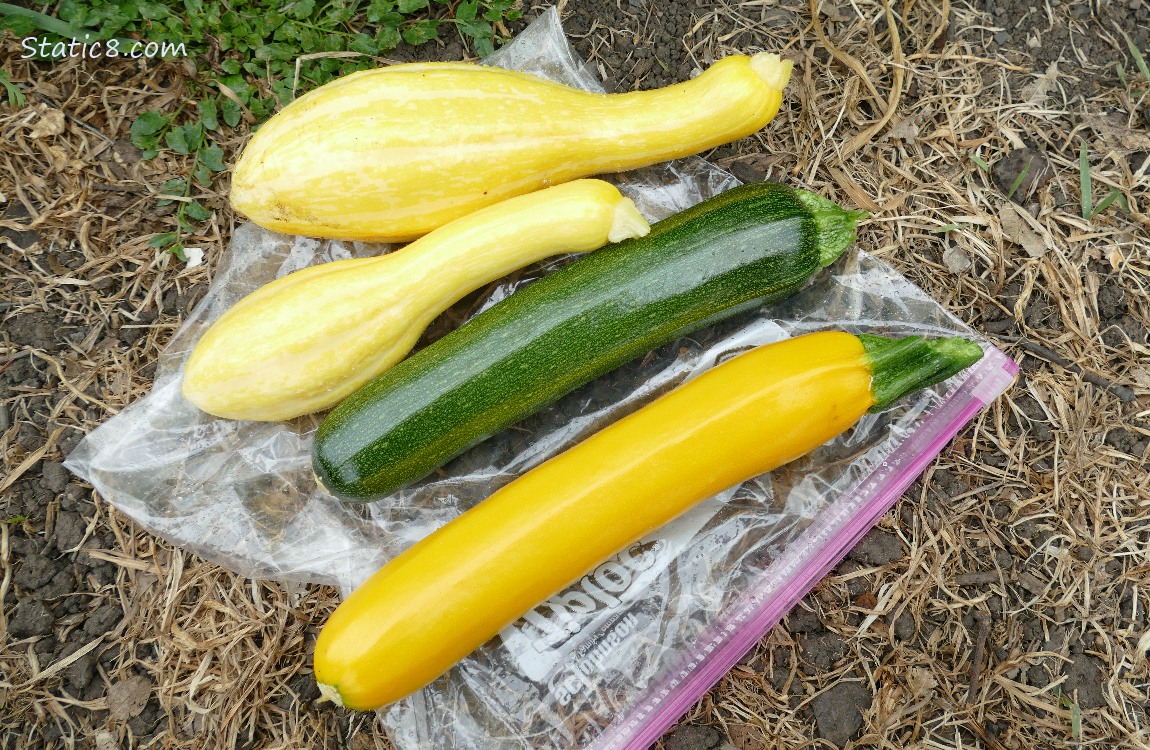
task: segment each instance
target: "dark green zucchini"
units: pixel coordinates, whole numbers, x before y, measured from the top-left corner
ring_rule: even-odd
[[[775,183],[756,183],[737,187],[653,225],[649,235],[597,250],[522,289],[382,374],[336,407],[321,424],[313,444],[316,478],[332,493],[349,501],[381,498],[420,479],[460,453],[591,380],[660,345],[752,306],[790,297],[853,242],[857,212],[849,212],[816,195]]]

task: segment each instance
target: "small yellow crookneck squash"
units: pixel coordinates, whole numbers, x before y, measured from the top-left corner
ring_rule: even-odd
[[[432,319],[471,291],[534,261],[553,255],[592,251],[610,242],[646,235],[650,227],[630,199],[606,182],[586,178],[501,202],[444,226],[397,251],[377,257],[336,261],[303,269],[269,283],[238,302],[207,330],[192,352],[184,370],[182,388],[184,396],[203,411],[222,417],[251,420],[283,420],[331,407],[407,355]]]
[[[478,209],[510,197],[585,176],[621,171],[696,153],[746,136],[764,127],[777,113],[793,65],[775,54],[761,53],[751,56],[736,55],[719,60],[694,79],[661,89],[615,94],[588,93],[524,73],[467,63],[404,64],[355,73],[322,86],[293,102],[263,125],[243,150],[232,177],[231,202],[236,209],[264,228],[291,234],[388,242],[409,240]]]
[[[979,345],[964,339],[887,338],[822,331],[758,348],[723,363],[521,476],[392,560],[340,605],[321,631],[315,649],[315,676],[324,695],[354,709],[372,710],[420,689],[526,612],[620,550],[706,498],[803,455],[850,428],[869,410],[878,410],[906,394],[950,376],[982,357]]]

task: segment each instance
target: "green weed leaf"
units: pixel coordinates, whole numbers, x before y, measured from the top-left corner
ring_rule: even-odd
[[[167,127],[170,122],[170,117],[158,111],[145,111],[138,116],[131,128],[131,132],[133,136],[147,136],[157,134]]]
[[[203,138],[203,127],[200,122],[179,126],[175,126],[168,130],[165,136],[165,140],[169,147],[178,153],[186,155],[193,153],[200,148]]]
[[[1092,218],[1103,211],[1116,201],[1125,211],[1129,212],[1129,205],[1125,197],[1119,189],[1113,188],[1102,201],[1090,211],[1090,215],[1085,218]]]
[[[145,111],[133,123],[130,129],[130,140],[132,144],[144,152],[143,159],[151,159],[158,153],[161,135],[165,128],[169,126],[171,118],[157,111]]]
[[[478,7],[478,0],[465,0],[456,7],[455,17],[457,21],[472,21],[476,19]]]
[[[179,235],[175,232],[167,232],[153,235],[149,240],[148,245],[154,248],[161,248],[172,244],[177,241]]]
[[[0,70],[0,84],[5,88],[9,105],[16,107],[23,107],[26,102],[26,98],[20,87],[11,81],[7,72]]]
[[[410,45],[417,46],[436,38],[438,33],[437,22],[430,19],[425,19],[417,22],[402,32],[403,39]]]
[[[234,128],[237,127],[242,119],[243,114],[242,107],[230,98],[225,97],[220,102],[220,111],[225,123],[229,126]]]
[[[1093,205],[1092,186],[1087,150],[1085,143],[1080,144],[1079,161],[1080,180],[1081,200],[1081,209],[1083,218],[1089,218],[1091,214],[1091,206]]]
[[[167,181],[160,186],[158,190],[159,194],[165,196],[184,197],[187,193],[188,187],[186,179],[182,178],[175,178]],[[168,205],[174,202],[172,198],[158,198],[157,205],[161,206]]]
[[[303,20],[311,17],[315,9],[315,0],[297,0],[288,7],[287,14],[294,18]]]
[[[489,40],[493,33],[493,29],[487,21],[481,20],[475,21],[462,21],[458,23],[458,27],[463,34],[476,40]]]
[[[199,151],[199,161],[206,167],[214,172],[221,172],[227,170],[223,160],[223,150],[218,146],[213,144],[204,148]]]
[[[202,100],[197,104],[201,122],[205,128],[211,131],[216,131],[219,127],[218,117],[219,115],[218,104],[215,97],[209,97]]]
[[[366,13],[366,17],[369,23],[375,24],[383,21],[385,17],[395,12],[396,8],[396,3],[392,0],[372,0],[367,9]]]
[[[187,217],[195,221],[200,222],[208,220],[213,213],[197,201],[193,201],[184,205],[184,213]]]
[[[192,175],[197,184],[206,188],[211,186],[213,172],[201,163],[194,168]]]
[[[393,49],[399,45],[402,40],[398,28],[391,26],[384,26],[379,29],[376,37],[378,48],[382,51]]]

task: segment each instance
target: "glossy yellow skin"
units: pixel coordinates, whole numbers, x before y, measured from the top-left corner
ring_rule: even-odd
[[[387,564],[337,608],[319,636],[315,653],[315,675],[325,694],[354,709],[367,710],[392,702],[426,685],[510,623],[612,555],[704,499],[801,456],[850,428],[872,405],[871,367],[856,336],[826,331],[754,349],[720,365],[523,475]]]
[[[273,281],[241,300],[211,326],[195,347],[185,367],[182,386],[183,396],[203,410],[221,417],[250,420],[282,420],[330,407],[405,357],[434,318],[472,290],[542,258],[558,254],[591,251],[611,242],[648,233],[649,226],[632,202],[606,181],[585,179],[510,199],[449,223],[400,250],[374,258],[341,260],[307,268]]]
[[[379,241],[407,241],[463,215],[512,196],[586,176],[629,169],[695,153],[747,136],[765,126],[777,113],[792,63],[762,52],[753,58],[739,55],[721,59],[695,79],[658,90],[607,95],[585,92],[524,73],[464,63],[405,64],[355,73],[321,87],[288,105],[254,134],[234,170],[231,199],[235,208],[261,226],[284,233]]]

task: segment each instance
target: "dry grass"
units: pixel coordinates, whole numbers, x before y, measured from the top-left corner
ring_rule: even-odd
[[[874,695],[856,746],[897,748],[1150,747],[1147,634],[1150,606],[1150,480],[1145,459],[1105,440],[1117,428],[1148,436],[1150,365],[1146,344],[1107,323],[1100,311],[1099,290],[1123,288],[1134,333],[1150,325],[1147,135],[1133,124],[1131,95],[1115,85],[1091,101],[1071,98],[1065,77],[1041,78],[1010,58],[983,58],[953,32],[979,26],[979,14],[945,0],[891,5],[861,0],[812,20],[808,6],[726,3],[698,9],[691,33],[669,51],[699,63],[751,46],[781,50],[797,61],[790,105],[765,132],[713,156],[722,166],[793,181],[872,212],[859,239],[973,326],[1000,334],[1001,347],[1023,362],[1025,378],[960,436],[880,526],[903,541],[905,556],[881,566],[848,561],[804,601],[846,645],[830,670],[807,670],[803,635],[780,626],[685,718],[721,728],[739,749],[831,747],[815,739],[808,709],[817,694],[845,680],[860,681]],[[122,142],[136,111],[179,106],[184,72],[180,63],[139,69],[123,62],[91,69],[74,62],[33,67],[17,59],[18,42],[6,41],[4,68],[31,93],[25,109],[0,106],[0,189],[9,212],[0,222],[4,327],[21,314],[50,311],[63,345],[56,350],[19,348],[0,335],[0,368],[24,356],[49,375],[41,388],[15,389],[5,403],[12,424],[1,436],[5,489],[147,389],[158,352],[203,288],[235,220],[222,194],[200,198],[215,214],[203,236],[186,240],[207,250],[205,267],[189,268],[147,246],[150,234],[174,228],[150,196],[184,165],[166,159],[138,162]],[[118,566],[114,583],[93,586],[92,603],[120,601],[124,622],[89,648],[116,656],[100,668],[109,693],[88,702],[69,695],[58,665],[40,664],[30,642],[7,642],[0,654],[0,714],[7,747],[27,747],[53,722],[63,731],[59,747],[135,746],[125,722],[134,708],[133,680],[143,675],[169,722],[151,747],[389,747],[374,716],[354,716],[312,703],[307,665],[315,631],[336,600],[332,590],[250,582],[174,549],[137,528],[99,499],[84,548]],[[1032,197],[1022,218],[971,155],[991,163],[1022,144],[1041,148],[1050,159],[1052,179]],[[1133,210],[1080,218],[1077,147],[1084,140],[1093,154],[1095,194],[1121,189]],[[1060,675],[1084,653],[1101,664],[1102,702],[1085,708]],[[1,525],[4,591],[19,561],[8,552],[11,534],[50,537],[58,498],[48,507],[43,529]],[[580,42],[598,65],[609,35],[629,31],[599,27]],[[25,422],[45,430],[41,448],[27,449],[16,441]],[[1096,383],[1113,383],[1130,390],[1110,393]]]

